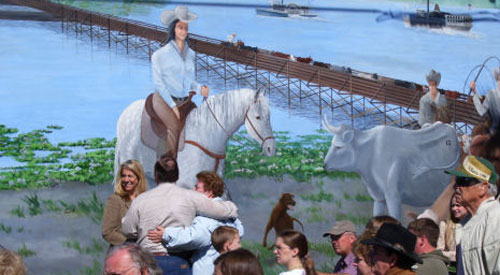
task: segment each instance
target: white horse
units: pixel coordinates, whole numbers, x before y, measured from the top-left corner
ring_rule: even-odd
[[[187,188],[193,188],[196,183],[196,173],[205,170],[216,171],[218,175],[223,176],[225,167],[224,162],[227,141],[244,123],[250,136],[261,145],[264,155],[271,156],[275,154],[276,147],[270,122],[270,112],[268,100],[263,94],[250,89],[239,89],[210,97],[188,115],[185,126],[185,145],[183,150],[179,152],[177,157],[180,174],[177,184]],[[141,139],[141,115],[143,111],[145,100],[138,100],[127,107],[120,116],[117,125],[117,141],[115,151],[115,160],[114,164],[115,176],[121,163],[130,159],[137,159],[142,165],[149,180],[154,179],[154,165],[158,156],[166,152],[158,152],[144,145]]]

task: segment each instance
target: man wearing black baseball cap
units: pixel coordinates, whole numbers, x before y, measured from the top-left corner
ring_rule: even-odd
[[[403,275],[410,275],[415,274],[411,268],[415,263],[423,263],[421,258],[414,252],[416,241],[416,236],[405,228],[397,224],[384,223],[381,227],[374,238],[361,241],[362,244],[373,245],[371,253],[371,270],[376,275],[380,275],[389,274],[394,275],[398,274]]]
[[[455,184],[454,186],[457,199],[462,201],[465,207],[472,216],[462,229],[462,236],[458,251],[461,251],[461,256],[458,268],[465,274],[500,274],[500,203],[494,199],[489,189],[495,187],[498,176],[494,169],[494,166],[487,160],[481,157],[467,156],[457,170],[447,171],[445,172],[455,176]]]

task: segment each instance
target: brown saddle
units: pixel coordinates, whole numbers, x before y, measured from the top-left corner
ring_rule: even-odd
[[[177,152],[177,148],[169,148],[167,147],[177,146],[180,134],[184,127],[185,122],[188,115],[196,106],[191,100],[195,93],[196,92],[190,92],[187,100],[178,105],[180,116],[179,120],[172,109],[166,103],[156,91],[146,98],[141,120],[141,138],[144,144],[152,149],[156,150],[159,149],[159,145],[166,142],[167,148],[163,148],[165,152],[158,152],[161,154],[170,150]]]

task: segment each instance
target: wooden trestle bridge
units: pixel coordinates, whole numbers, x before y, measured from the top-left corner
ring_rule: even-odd
[[[197,71],[204,70],[214,72],[226,81],[234,80],[256,89],[265,89],[273,93],[278,92],[287,98],[289,106],[294,101],[307,101],[317,106],[320,114],[340,110],[351,117],[351,124],[359,117],[373,116],[382,124],[411,128],[417,123],[419,99],[424,93],[421,85],[353,70],[319,62],[304,63],[292,60],[282,54],[243,45],[235,46],[222,41],[194,34],[189,34],[190,46],[197,54]],[[166,38],[167,28],[97,12],[93,12],[45,0],[7,0],[14,4],[35,8],[51,14],[60,21],[62,30],[72,30],[79,34],[88,35],[91,40],[98,39],[108,42],[109,47],[114,44],[123,46],[126,51],[138,53],[146,58],[150,58],[152,54]],[[467,133],[481,120],[467,95],[451,91],[446,91],[452,121],[458,132]]]

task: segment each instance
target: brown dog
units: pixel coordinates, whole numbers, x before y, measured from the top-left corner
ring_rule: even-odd
[[[303,224],[298,220],[288,215],[286,211],[293,208],[296,203],[294,199],[294,194],[288,193],[283,193],[280,199],[273,209],[266,227],[263,242],[263,246],[266,247],[267,245],[267,238],[268,234],[272,228],[274,228],[276,235],[285,230],[294,230],[293,221],[295,221],[301,225],[303,232]]]

